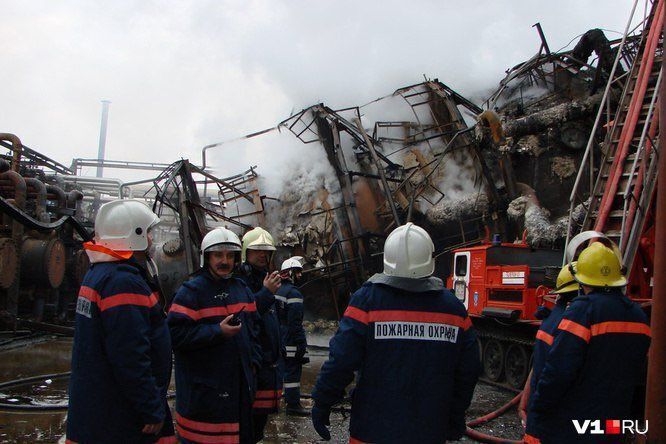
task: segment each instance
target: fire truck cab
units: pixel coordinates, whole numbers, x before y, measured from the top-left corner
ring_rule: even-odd
[[[562,252],[557,250],[535,249],[523,242],[518,244],[494,242],[488,242],[478,246],[454,250],[452,273],[447,282],[448,286],[465,305],[477,331],[485,379],[518,389],[522,388],[529,372],[533,341],[540,321],[535,318],[535,313],[540,305],[553,306],[544,296],[553,288],[562,263]]]
[[[447,281],[448,285],[465,305],[471,316],[496,318],[514,321],[533,321],[536,308],[543,303],[543,297],[553,285],[562,263],[562,252],[557,250],[535,249],[524,243],[517,244],[507,243],[488,243],[478,246],[454,250],[452,274]]]

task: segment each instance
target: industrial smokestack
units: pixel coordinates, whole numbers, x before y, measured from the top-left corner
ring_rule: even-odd
[[[105,158],[105,148],[106,138],[108,119],[108,113],[110,101],[108,100],[102,100],[102,110],[99,139],[98,158],[99,163],[97,167],[96,177],[103,177],[103,162]]]

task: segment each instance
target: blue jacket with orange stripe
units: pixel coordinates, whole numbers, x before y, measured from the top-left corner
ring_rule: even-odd
[[[168,316],[168,321],[175,353],[176,401],[176,421],[178,434],[184,441],[227,443],[250,442],[252,433],[250,424],[251,406],[255,388],[252,366],[258,367],[261,361],[260,349],[256,339],[256,306],[250,289],[239,278],[215,279],[207,270],[203,269],[191,279],[183,284],[174,297]],[[224,338],[218,323],[231,314],[238,313],[242,308],[241,318],[242,330],[232,338]]]
[[[287,359],[294,359],[300,362],[307,351],[307,340],[303,324],[304,311],[303,296],[296,286],[289,280],[285,279],[275,295],[278,319],[279,318],[282,340],[286,350],[285,355]]]
[[[166,399],[166,395],[171,375],[171,345],[165,317],[144,271],[134,259],[122,260],[110,258],[109,262],[94,263],[84,278],[77,302],[74,340],[72,354],[72,372],[69,388],[69,403],[67,423],[67,440],[78,443],[128,443],[175,442],[171,417]],[[164,422],[163,429],[157,437],[141,433],[143,425]]]
[[[256,397],[253,407],[255,415],[270,414],[278,411],[279,401],[282,394],[282,376],[279,372],[277,364],[282,352],[282,347],[280,335],[280,329],[275,306],[275,297],[263,284],[263,280],[267,273],[257,269],[246,262],[241,268],[238,278],[244,281],[253,292],[259,316],[258,323],[258,338],[262,353],[262,363],[257,372],[257,390]]]
[[[606,420],[630,419],[630,408],[635,389],[644,379],[646,357],[650,342],[650,332],[646,316],[638,304],[631,301],[617,289],[607,293],[596,292],[574,298],[558,326],[551,349],[537,383],[531,404],[532,417],[530,434],[545,443],[578,442],[616,442],[617,436],[610,435],[578,434],[572,420],[600,419],[603,427]]]
[[[530,397],[527,408],[527,418],[526,431],[529,435],[533,433],[532,426],[531,404],[536,390],[536,386],[546,361],[546,358],[554,340],[554,336],[558,326],[564,315],[566,308],[566,303],[557,302],[546,318],[542,320],[541,325],[537,332],[532,358],[532,375],[530,381]]]
[[[312,395],[318,408],[327,409],[343,399],[345,387],[353,380],[354,372],[358,372],[356,386],[353,392],[350,434],[352,440],[377,443],[439,443],[461,437],[465,430],[465,411],[469,406],[480,370],[479,354],[476,336],[463,304],[436,278],[422,279],[394,278],[377,273],[353,295],[336,334],[330,343],[330,357],[324,364]]]

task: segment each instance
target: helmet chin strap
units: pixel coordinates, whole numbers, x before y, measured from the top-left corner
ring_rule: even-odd
[[[153,258],[149,255],[148,251],[146,251],[145,254],[146,258],[146,262],[149,274],[154,277],[157,277],[159,273],[158,267],[156,263]]]

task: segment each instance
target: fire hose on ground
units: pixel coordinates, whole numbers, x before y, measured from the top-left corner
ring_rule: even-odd
[[[501,416],[519,403],[522,396],[522,391],[511,400],[496,410],[478,418],[468,422],[467,425],[466,435],[471,438],[481,443],[500,444],[522,444],[523,440],[511,440],[497,437],[483,433],[473,429],[473,427],[486,423]]]

